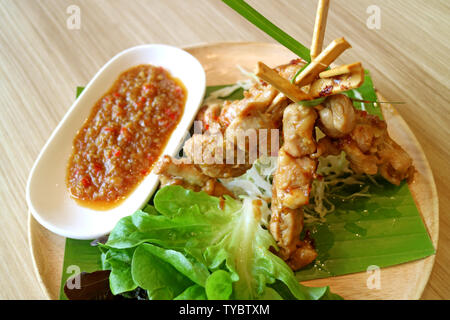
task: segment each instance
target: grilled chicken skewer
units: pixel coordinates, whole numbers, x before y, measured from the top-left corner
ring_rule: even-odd
[[[404,150],[389,137],[385,122],[353,107],[352,101],[344,95],[330,95],[320,106],[308,107],[292,102],[290,92],[284,92],[283,87],[272,85],[264,82],[255,84],[253,88],[247,91],[243,100],[223,103],[225,105],[211,105],[201,114],[203,123],[209,124],[209,134],[195,135],[186,142],[184,149],[187,158],[180,160],[164,157],[157,169],[163,185],[178,184],[196,191],[203,190],[213,196],[232,195],[217,179],[241,176],[251,165],[246,144],[239,144],[238,137],[239,130],[280,128],[282,119],[283,139],[284,143],[278,154],[278,166],[273,179],[272,215],[268,228],[280,247],[279,255],[296,271],[315,260],[317,254],[309,240],[300,240],[300,234],[303,228],[303,206],[307,204],[319,157],[339,153],[344,150],[352,168],[357,173],[380,174],[393,184],[399,184],[402,180],[413,176],[414,170],[411,160]],[[289,80],[301,67],[303,61],[295,61],[276,69],[278,74]],[[315,135],[316,125],[325,133],[325,137],[316,142]],[[200,146],[202,157],[200,162],[196,160],[196,146]],[[231,159],[227,158],[227,150],[233,150]],[[222,140],[216,138],[215,134],[221,135]]]
[[[277,170],[274,176],[273,184],[272,215],[270,223],[270,231],[278,243],[281,249],[279,255],[295,270],[304,267],[315,259],[317,254],[311,244],[300,240],[300,235],[303,225],[303,215],[302,206],[308,203],[310,189],[317,165],[317,158],[322,155],[335,154],[345,151],[352,168],[357,173],[375,174],[379,173],[393,184],[399,184],[401,180],[410,177],[414,171],[411,159],[388,135],[385,122],[364,112],[355,109],[351,101],[347,96],[339,94],[328,97],[323,104],[315,107],[319,112],[319,121],[315,122],[318,116],[314,109],[296,104],[291,104],[284,110],[283,123],[284,144],[279,153]],[[290,88],[290,83],[282,81],[275,76],[264,76],[265,81],[278,81],[272,85],[289,97],[294,97],[295,88]],[[314,130],[317,124],[327,136],[319,141],[317,146],[314,137]],[[263,73],[270,75],[270,71],[260,67]]]
[[[317,254],[309,241],[300,241],[300,234],[303,228],[303,206],[308,204],[311,185],[315,175],[317,164],[317,159],[311,158],[311,154],[316,153],[316,144],[313,133],[317,114],[313,108],[305,107],[294,103],[285,108],[283,119],[283,132],[284,144],[279,152],[277,168],[273,178],[272,213],[269,225],[269,229],[280,247],[279,255],[288,263],[293,270],[297,270],[309,264],[316,259]]]

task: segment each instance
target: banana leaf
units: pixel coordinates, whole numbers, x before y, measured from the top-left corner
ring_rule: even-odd
[[[297,272],[296,276],[299,281],[322,278],[366,271],[369,266],[386,267],[426,257],[435,253],[433,245],[412,197],[407,182],[403,183],[399,186],[393,185],[378,176],[375,184],[367,178],[363,185],[369,186],[368,197],[357,198],[349,201],[342,200],[355,191],[343,190],[341,194],[333,199],[329,199],[336,207],[335,211],[326,217],[326,222],[305,224],[305,228],[313,239],[318,255],[316,261],[310,266]]]

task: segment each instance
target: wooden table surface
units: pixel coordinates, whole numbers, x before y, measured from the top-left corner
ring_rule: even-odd
[[[25,187],[29,172],[41,148],[74,100],[76,86],[86,84],[104,63],[117,53],[131,46],[150,43],[164,43],[177,46],[228,41],[274,41],[217,0],[0,0],[0,105],[2,109],[0,120],[0,152],[1,156],[0,177],[1,228],[0,237],[0,299],[41,299],[45,297],[37,281],[29,251],[27,235],[27,206],[25,200]],[[353,46],[340,61],[351,62],[359,60],[371,71],[376,86],[388,100],[407,102],[397,108],[421,143],[434,173],[440,200],[440,228],[439,245],[434,268],[422,299],[450,299],[450,207],[448,178],[450,174],[450,109],[449,92],[450,2],[446,0],[332,0],[324,44],[343,35]],[[250,4],[293,37],[309,47],[313,28],[316,0],[250,0]],[[366,22],[370,15],[367,10],[372,4],[380,8],[381,20],[380,29],[370,29]],[[72,4],[80,8],[80,29],[69,29],[67,22],[71,15],[67,11]]]

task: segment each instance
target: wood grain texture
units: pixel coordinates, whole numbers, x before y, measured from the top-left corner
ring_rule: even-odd
[[[0,118],[0,148],[1,156],[0,177],[1,217],[3,225],[0,235],[0,299],[37,299],[46,297],[37,284],[27,242],[27,210],[25,200],[25,185],[31,167],[44,143],[74,100],[75,86],[86,84],[102,65],[118,52],[135,45],[147,43],[164,43],[180,46],[197,43],[228,41],[274,41],[245,21],[222,3],[215,0],[137,0],[133,1],[125,0],[0,0],[0,103],[3,112]],[[450,299],[450,215],[450,188],[447,183],[450,172],[449,158],[450,154],[450,117],[448,52],[450,48],[450,5],[449,1],[398,0],[333,0],[330,7],[325,44],[343,35],[354,47],[341,57],[337,63],[359,61],[371,71],[376,86],[387,99],[406,101],[405,105],[398,105],[398,111],[408,124],[422,146],[433,170],[439,195],[441,216],[439,245],[435,266],[422,298],[427,299]],[[309,46],[314,23],[316,1],[271,0],[251,0],[250,4],[299,41]],[[77,4],[81,10],[81,30],[70,30],[66,28],[67,6]],[[366,27],[367,14],[366,10],[369,5],[378,5],[381,10],[381,30],[371,30]]]

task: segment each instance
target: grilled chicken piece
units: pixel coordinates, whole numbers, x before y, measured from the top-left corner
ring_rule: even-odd
[[[297,243],[300,239],[300,234],[303,227],[303,213],[301,208],[297,209],[291,209],[283,206],[277,198],[277,191],[274,185],[273,188],[271,210],[271,217],[269,225],[269,229],[272,235],[277,242],[280,248],[279,255],[283,260],[289,259],[290,255],[295,251]]]
[[[268,155],[272,149],[276,149],[273,151],[278,151],[279,145],[279,137],[278,130],[279,124],[273,120],[271,115],[266,113],[259,113],[257,114],[251,114],[244,117],[238,117],[232,121],[225,131],[225,137],[228,142],[235,144],[237,148],[244,150],[248,153],[250,153],[248,157],[250,162],[253,163],[260,155]]]
[[[278,166],[273,179],[273,185],[275,186],[277,198],[281,205],[288,208],[295,209],[299,208],[309,203],[309,194],[311,189],[311,185],[314,177],[317,165],[317,161],[307,156],[299,158],[295,158],[289,155],[285,150],[283,145],[279,152],[278,159]]]
[[[271,206],[272,210],[271,221],[269,225],[270,232],[280,247],[278,254],[293,270],[298,270],[312,263],[317,258],[317,253],[310,242],[300,240],[300,235],[303,228],[303,212],[302,208],[295,209],[291,209],[281,206],[274,195]],[[274,187],[273,193],[275,196],[276,192]]]
[[[322,138],[317,142],[317,147],[316,152],[311,155],[311,158],[317,159],[322,156],[323,157],[325,157],[329,155],[339,155],[341,152],[340,145],[339,147],[338,142],[326,136]]]
[[[339,145],[340,149],[346,153],[346,157],[349,162],[352,169],[356,173],[362,173],[370,175],[376,175],[378,171],[378,160],[375,154],[365,153],[360,149],[355,141],[351,139],[339,140]]]
[[[295,103],[290,105],[285,109],[283,119],[283,134],[284,142],[283,149],[293,157],[301,157],[316,152],[316,143],[313,135],[315,123],[317,116],[317,114],[313,108],[302,106]]]
[[[218,119],[223,128],[227,128],[237,118],[244,118],[248,116],[258,116],[265,113],[271,113],[273,122],[280,122],[284,108],[290,100],[285,97],[269,84],[262,82],[258,82],[251,88],[244,92],[244,100],[226,101],[224,104]],[[274,69],[282,76],[290,81],[300,69],[304,66],[305,62],[300,59],[296,59],[287,64],[278,66]],[[276,103],[278,107],[274,108],[273,103]],[[273,112],[275,108],[278,112]],[[280,97],[277,99],[274,97]]]
[[[413,165],[412,160],[408,154],[394,141],[388,136],[378,145],[378,150],[377,155],[380,160],[378,167],[379,173],[387,180],[393,184],[398,185],[405,179],[412,179],[415,173],[415,169]]]
[[[226,140],[234,144],[240,149],[250,153],[249,160],[251,163],[257,159],[258,155],[266,155],[272,148],[273,143],[276,149],[279,145],[279,135],[272,135],[272,129],[276,129],[280,126],[279,122],[274,120],[272,115],[265,112],[278,91],[271,86],[257,83],[249,90],[244,92],[245,98],[239,101],[235,101],[225,104],[218,121],[225,128],[224,132]],[[253,147],[252,151],[249,147]]]
[[[346,95],[334,95],[329,97],[325,100],[324,107],[319,113],[320,118],[319,125],[322,131],[328,136],[332,138],[340,138],[350,133],[355,128],[355,111],[351,100]]]
[[[304,240],[302,241],[298,241],[296,245],[296,249],[295,250],[286,261],[291,268],[295,271],[300,269],[308,265],[314,261],[317,257],[317,253],[314,247],[311,242]]]
[[[199,111],[198,115],[197,113],[196,121],[201,121],[203,128],[205,131],[216,132],[222,131],[222,126],[221,128],[219,121],[218,123],[220,113],[223,106],[217,103],[213,103],[215,104],[207,105],[203,106]]]
[[[244,99],[241,100],[227,101],[224,104],[218,119],[220,124],[225,128],[229,126],[235,119],[245,117],[251,115],[255,116],[264,113],[278,92],[276,89],[269,85],[260,83],[256,83],[253,87],[244,92]]]
[[[275,68],[276,71],[283,77],[291,81],[298,71],[304,67],[306,63],[307,62],[301,59],[293,59],[287,64],[281,65]]]
[[[171,178],[177,179],[181,179],[187,184],[194,186],[202,187],[208,180],[209,178],[200,171],[196,166],[186,162],[184,159],[175,159],[165,154],[157,164],[156,169],[156,173]]]
[[[341,95],[328,97],[324,105],[329,107],[318,112],[320,117],[319,125],[321,129],[328,137],[320,140],[318,144],[318,151],[314,156],[333,154],[339,154],[339,150],[344,150],[352,168],[356,173],[362,173],[372,175],[379,173],[387,180],[393,184],[399,185],[402,180],[412,178],[415,171],[412,160],[406,152],[395,142],[390,138],[385,121],[381,120],[376,116],[367,114],[368,112],[354,109],[353,105],[350,99]],[[328,118],[329,114],[322,112],[327,109],[331,109],[332,121]],[[335,120],[334,115],[340,115]]]
[[[160,175],[161,186],[172,185],[179,185],[185,188],[195,191],[204,191],[210,195],[219,197],[224,195],[228,195],[234,198],[234,194],[214,178],[209,177],[202,173],[195,165],[188,163],[183,159],[176,159],[169,157],[171,156],[164,155],[157,165],[155,172]]]
[[[240,176],[246,172],[251,166],[248,158],[248,154],[235,146],[234,144],[226,140],[224,140],[221,134],[202,135],[198,134],[194,134],[185,144],[183,150],[189,161],[198,167],[205,176],[216,178],[228,178]]]
[[[271,233],[280,248],[278,253],[281,258],[286,261],[293,270],[297,270],[309,264],[316,259],[317,255],[312,245],[300,239],[300,235],[303,228],[303,211],[302,206],[308,203],[309,199],[309,193],[312,181],[312,176],[315,171],[315,161],[308,157],[298,158],[293,158],[284,152],[282,147],[280,151],[277,170],[274,177],[271,208],[272,212],[269,227]],[[310,166],[302,166],[303,162],[310,162]]]

